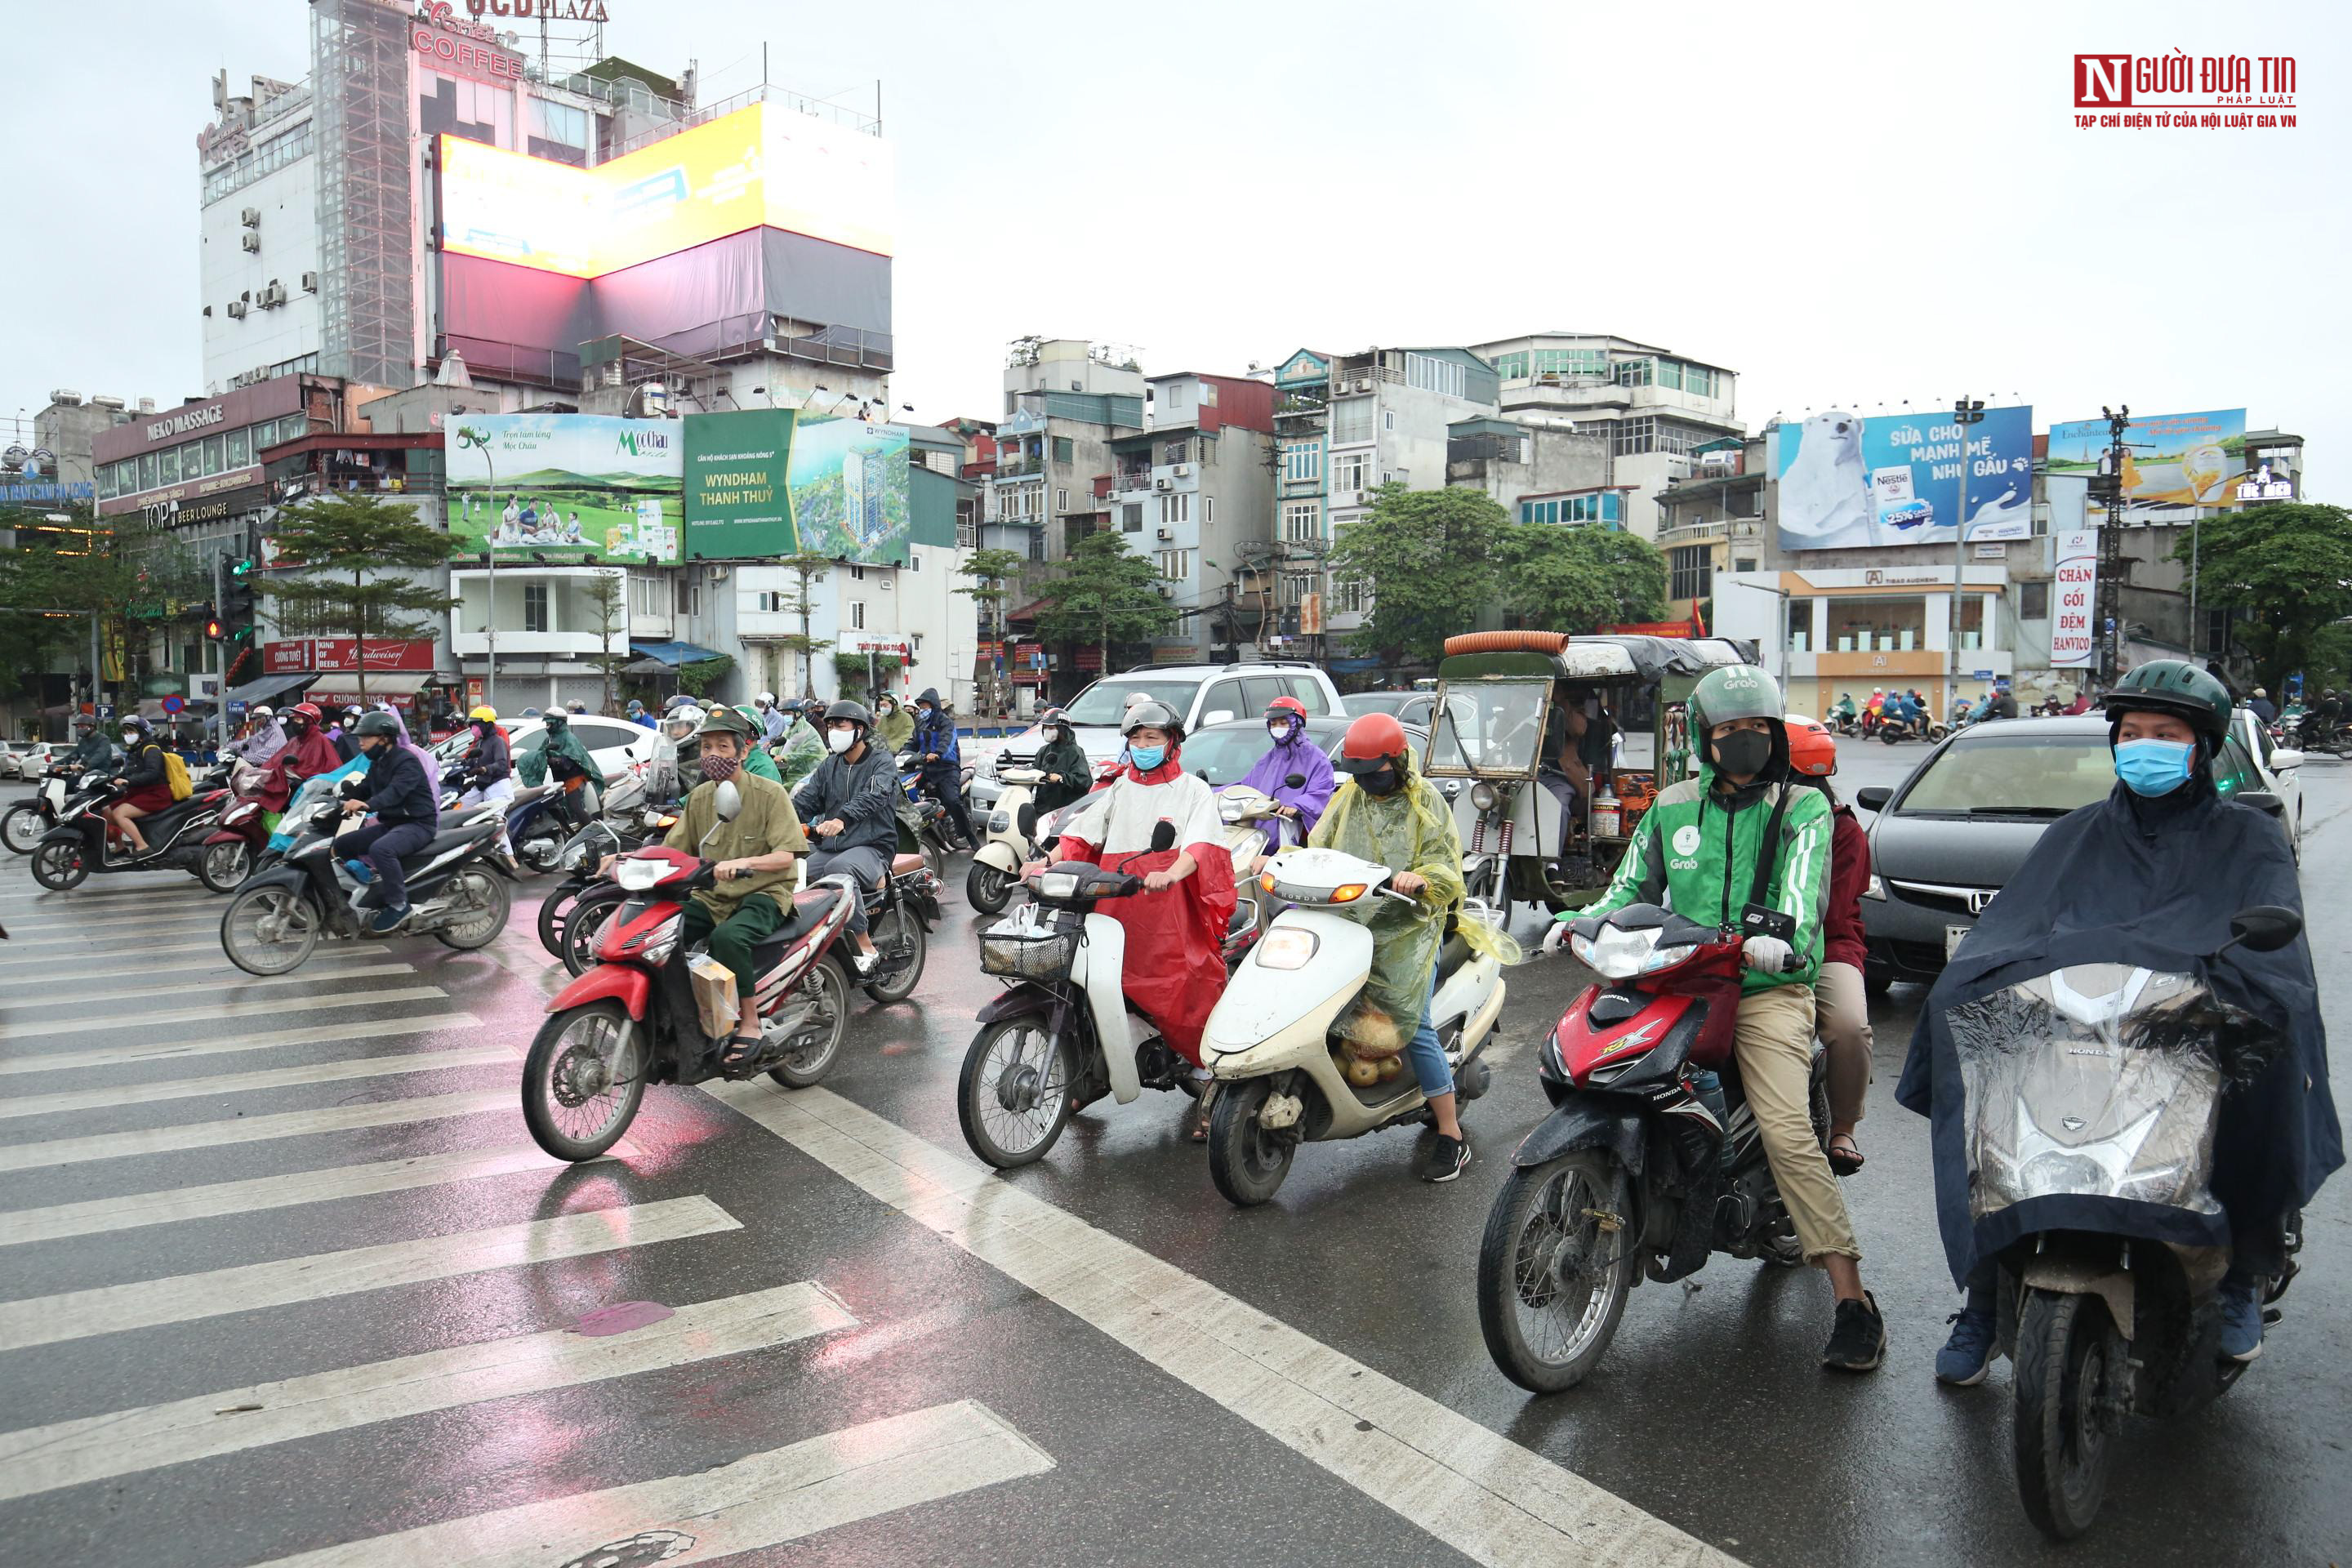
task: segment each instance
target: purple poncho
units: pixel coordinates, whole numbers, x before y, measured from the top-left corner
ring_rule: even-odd
[[[1302,726],[1295,726],[1288,741],[1272,743],[1240,785],[1259,790],[1283,804],[1296,807],[1300,815],[1297,836],[1301,842],[1317,824],[1336,789],[1336,775],[1327,752],[1307,736]],[[1305,783],[1294,788],[1284,782],[1293,773],[1303,774]]]

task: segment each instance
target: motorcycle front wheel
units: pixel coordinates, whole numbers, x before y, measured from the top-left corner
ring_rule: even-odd
[[[0,841],[8,850],[20,855],[30,855],[47,829],[37,802],[26,801],[9,807],[5,814],[0,814]]]
[[[197,878],[208,890],[223,894],[233,893],[249,873],[251,858],[249,845],[242,839],[205,845],[203,848],[197,868]]]
[[[551,955],[561,957],[564,951],[563,940],[568,912],[583,889],[566,890],[560,889],[543,898],[536,917],[537,934],[542,945]]]
[[[981,912],[992,915],[1001,912],[1009,901],[1013,879],[1009,875],[994,867],[975,859],[968,871],[965,893],[968,903]]]
[[[53,891],[68,890],[79,885],[89,875],[88,851],[81,841],[41,843],[33,850],[31,870],[35,880],[44,889]]]
[[[1622,1316],[1638,1263],[1630,1192],[1623,1169],[1613,1158],[1596,1150],[1578,1150],[1533,1168],[1515,1168],[1490,1211],[1480,1250],[1476,1293],[1482,1333],[1496,1365],[1516,1384],[1538,1394],[1559,1393],[1579,1384],[1600,1362]]]
[[[986,1025],[969,1047],[957,1086],[959,1118],[967,1143],[982,1160],[997,1169],[1011,1169],[1034,1162],[1053,1148],[1073,1111],[1070,1090],[1076,1074],[1071,1044],[1051,1034],[1044,1013],[1025,1013]]]
[[[2021,1500],[2029,1519],[2052,1541],[2065,1542],[2084,1534],[2095,1518],[2110,1472],[2117,1420],[2109,1408],[2119,1397],[2126,1352],[2110,1323],[2104,1301],[2098,1296],[2066,1294],[2036,1288],[2029,1291],[2020,1312],[2015,1342],[2012,1430],[2016,1468]]]
[[[641,1103],[645,1081],[642,1029],[630,1030],[627,1014],[617,1001],[606,998],[550,1016],[536,1035],[524,1063],[521,1087],[522,1107],[527,1126],[539,1147],[555,1158],[575,1163],[595,1158],[607,1151],[629,1127]]]
[[[320,938],[322,922],[320,912],[310,898],[298,889],[272,885],[246,889],[235,896],[222,916],[221,939],[225,952],[237,967],[256,975],[269,976],[289,973],[306,962]]]
[[[1272,1078],[1257,1078],[1219,1087],[1212,1116],[1208,1142],[1209,1164],[1213,1181],[1220,1194],[1237,1207],[1255,1206],[1270,1200],[1279,1189],[1290,1167],[1297,1142],[1295,1129],[1269,1130],[1261,1124],[1260,1116],[1274,1089]]]
[[[464,910],[432,933],[439,942],[460,951],[472,951],[487,946],[504,931],[509,913],[510,898],[505,879],[478,861],[453,872],[443,895],[461,903]]]

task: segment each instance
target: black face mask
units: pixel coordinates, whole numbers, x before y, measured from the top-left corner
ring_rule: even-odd
[[[1358,782],[1367,792],[1376,796],[1388,796],[1396,792],[1401,784],[1400,775],[1391,768],[1386,768],[1358,776]]]
[[[1743,729],[1713,742],[1717,765],[1727,774],[1738,777],[1752,777],[1761,773],[1770,761],[1772,750],[1769,733]]]

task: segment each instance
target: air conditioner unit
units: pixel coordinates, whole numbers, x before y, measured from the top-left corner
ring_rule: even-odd
[[[246,207],[241,210],[240,220],[243,226],[249,229],[258,227],[261,221],[261,211],[255,207]]]
[[[1193,470],[1189,464],[1180,464],[1174,466],[1172,471],[1175,477],[1180,478],[1190,477]]]
[[[1173,537],[1173,531],[1168,528],[1161,528],[1157,531],[1157,537],[1162,541],[1171,541]]]
[[[301,287],[307,291],[316,293],[319,289],[319,274],[315,271],[307,271],[300,275]]]
[[[1171,487],[1171,480],[1166,478],[1160,478],[1154,480],[1154,489],[1163,491],[1169,490]]]
[[[257,232],[247,232],[241,237],[241,246],[246,252],[257,254],[261,247],[261,239]]]
[[[232,319],[243,319],[248,314],[249,306],[242,300],[228,301],[226,307],[226,314]]]
[[[1369,379],[1360,379],[1353,384],[1353,390],[1360,394],[1370,394],[1373,389],[1373,382]]]
[[[272,282],[260,290],[256,302],[265,308],[269,308],[283,304],[289,296],[282,284]]]

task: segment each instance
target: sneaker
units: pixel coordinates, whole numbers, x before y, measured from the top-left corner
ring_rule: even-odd
[[[2226,1277],[2219,1290],[2221,1313],[2221,1352],[2237,1363],[2248,1363],[2259,1357],[2263,1352],[2263,1324],[2258,1291],[2253,1282]]]
[[[377,873],[369,862],[357,858],[350,858],[343,862],[345,868],[356,881],[364,886],[374,883]]]
[[[1433,1184],[1450,1183],[1457,1178],[1473,1158],[1467,1137],[1454,1138],[1439,1133],[1434,1135],[1426,1164],[1421,1173],[1422,1180]]]
[[[870,978],[878,967],[881,956],[878,950],[869,952],[859,952],[853,947],[850,952],[850,962],[856,976],[861,980]]]
[[[1954,1326],[1946,1344],[1937,1353],[1934,1374],[1938,1382],[1956,1387],[1973,1387],[1984,1382],[1995,1350],[1996,1332],[1994,1313],[1990,1308],[1964,1310],[1947,1320]]]
[[[380,910],[370,921],[369,930],[377,935],[388,934],[397,929],[408,915],[410,911],[407,906]]]
[[[1873,1297],[1866,1292],[1861,1300],[1842,1300],[1837,1302],[1832,1333],[1821,1358],[1824,1367],[1856,1373],[1873,1372],[1882,1363],[1886,1338],[1883,1320]]]

